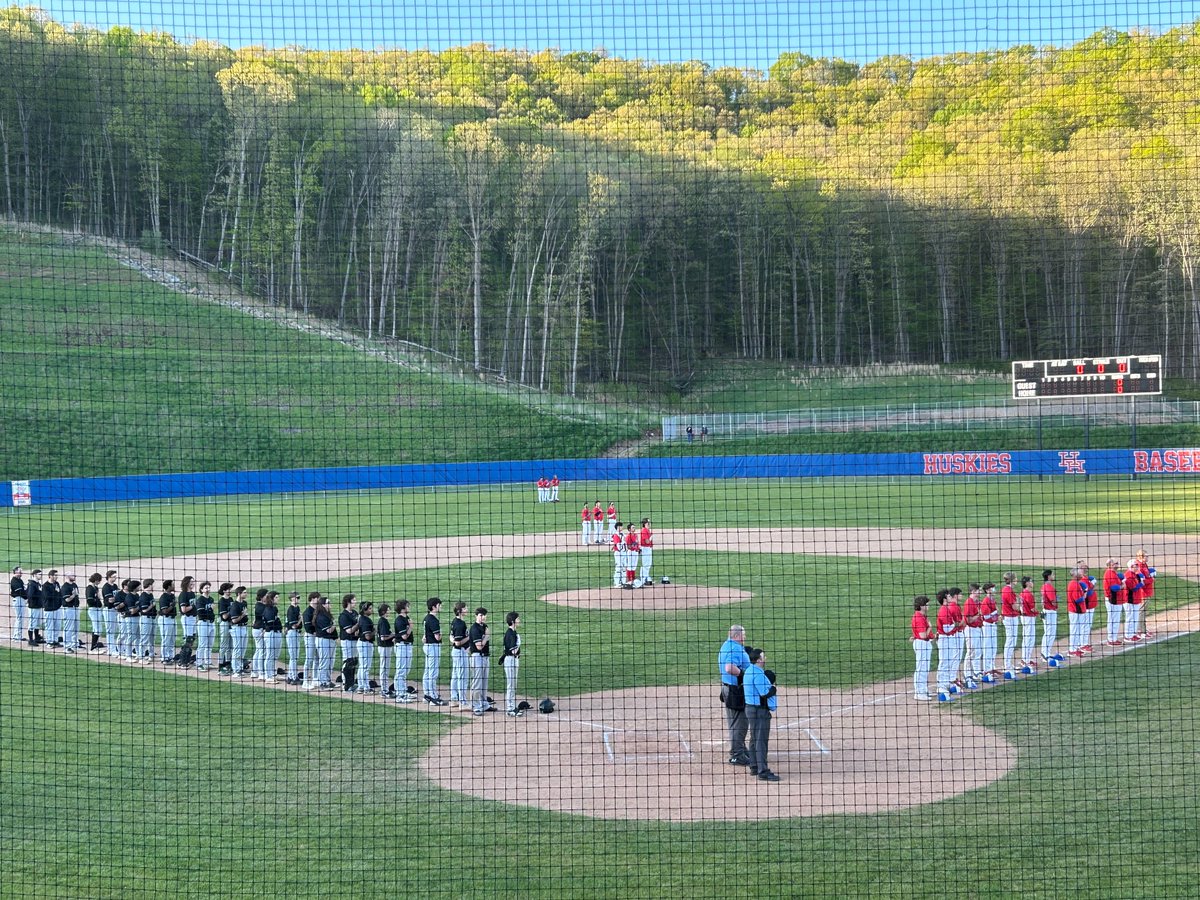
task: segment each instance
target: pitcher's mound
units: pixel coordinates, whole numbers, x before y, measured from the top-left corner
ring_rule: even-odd
[[[998,734],[967,719],[957,711],[911,700],[911,684],[901,681],[842,692],[783,687],[770,739],[769,764],[783,779],[773,784],[750,777],[745,767],[730,765],[724,712],[713,685],[629,689],[561,698],[554,713],[545,716],[532,710],[523,718],[485,717],[466,722],[436,743],[419,762],[422,770],[441,787],[513,805],[556,810],[600,818],[680,822],[723,821],[875,813],[937,802],[998,780],[1016,764],[1017,751]],[[964,758],[985,764],[959,765]]]
[[[540,598],[547,602],[575,608],[606,610],[671,611],[716,605],[735,603],[750,599],[753,595],[749,592],[732,588],[679,584],[675,583],[664,585],[656,583],[650,586],[633,589],[598,587],[552,593]]]

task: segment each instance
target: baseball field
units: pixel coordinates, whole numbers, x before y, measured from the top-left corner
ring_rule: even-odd
[[[562,504],[537,504],[530,489],[365,492],[9,510],[0,519],[0,541],[15,559],[81,575],[111,567],[131,577],[196,577],[381,600],[435,596],[522,615],[521,697],[555,699],[555,713],[510,720],[272,685],[6,645],[0,656],[5,782],[0,815],[10,853],[6,881],[24,896],[116,897],[282,895],[716,896],[730,889],[750,893],[920,895],[953,883],[972,896],[1192,896],[1199,835],[1194,812],[1197,652],[1196,488],[1167,480],[862,480],[565,484]],[[913,702],[908,627],[912,594],[1051,567],[1064,574],[1073,561],[1127,556],[1144,546],[1159,569],[1150,640],[941,705]],[[767,648],[781,687],[771,749],[780,784],[760,783],[727,762],[715,654],[731,623],[745,624],[748,644]],[[612,590],[610,551],[579,544],[576,506],[597,496],[656,524],[655,574],[672,582],[634,591]]]

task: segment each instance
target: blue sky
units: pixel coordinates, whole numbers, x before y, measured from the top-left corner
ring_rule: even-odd
[[[875,0],[579,0],[425,0],[392,4],[379,0],[194,0],[185,3],[178,0],[43,0],[39,4],[59,21],[105,28],[114,25],[172,32],[178,39],[207,38],[230,46],[298,44],[317,49],[394,47],[440,49],[475,42],[537,50],[552,47],[565,51],[605,48],[610,55],[668,61],[699,59],[712,65],[765,68],[786,50],[865,61],[890,53],[904,53],[919,57],[955,51],[972,51],[1021,44],[1068,44],[1104,27],[1163,30],[1195,20],[1200,14],[1197,3],[1168,0],[1125,2],[1054,0],[908,0],[904,3]]]

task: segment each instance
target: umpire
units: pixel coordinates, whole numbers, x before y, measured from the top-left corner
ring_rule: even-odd
[[[748,722],[745,711],[743,684],[744,673],[751,662],[744,647],[745,629],[740,625],[732,625],[729,630],[728,638],[719,650],[718,663],[722,687],[720,696],[725,707],[730,746],[730,765],[747,766],[751,760],[746,745]]]

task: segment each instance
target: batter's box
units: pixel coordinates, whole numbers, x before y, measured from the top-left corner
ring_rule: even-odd
[[[686,761],[692,759],[693,752],[682,732],[676,731],[666,731],[656,732],[629,730],[611,730],[604,733],[604,746],[610,761],[619,763],[649,761]]]

